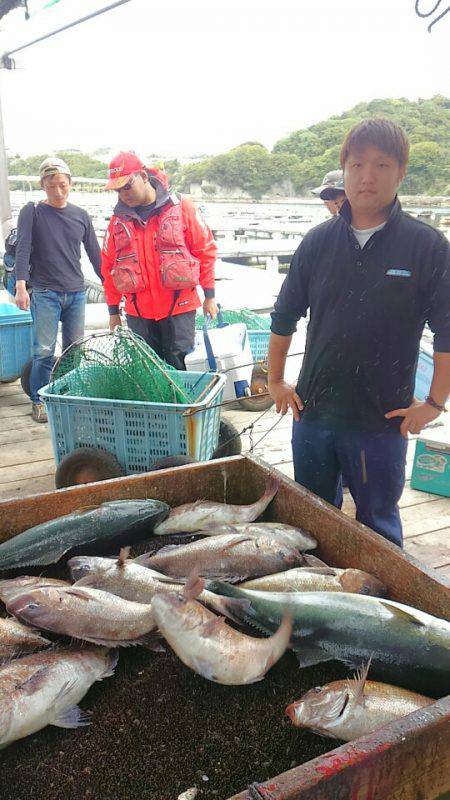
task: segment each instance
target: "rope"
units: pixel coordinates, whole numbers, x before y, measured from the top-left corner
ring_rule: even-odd
[[[443,0],[437,0],[437,1],[433,8],[426,13],[422,13],[419,9],[420,0],[416,0],[415,5],[415,11],[418,16],[422,18],[426,18],[432,15],[439,7],[442,1]],[[428,32],[432,33],[430,29],[450,11],[450,5],[444,11],[433,20],[428,27]]]

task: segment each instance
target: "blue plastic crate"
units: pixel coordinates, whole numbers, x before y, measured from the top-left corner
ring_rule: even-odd
[[[253,360],[256,362],[263,362],[267,360],[268,354],[270,334],[270,330],[248,330],[249,339]]]
[[[160,458],[173,455],[187,455],[199,461],[208,460],[218,445],[220,418],[220,405],[227,376],[214,373],[182,372],[177,374],[182,387],[189,392],[195,387],[194,397],[198,397],[215,377],[216,381],[199,403],[187,404],[166,404],[151,402],[108,400],[99,398],[82,398],[70,394],[71,372],[39,391],[46,405],[55,459],[58,465],[67,454],[80,447],[99,447],[115,455],[127,474],[145,472]],[[187,409],[201,410],[191,416],[182,416]]]
[[[22,311],[14,305],[7,303],[0,303],[0,381],[8,381],[19,377],[26,363],[32,358],[32,318],[30,313]]]

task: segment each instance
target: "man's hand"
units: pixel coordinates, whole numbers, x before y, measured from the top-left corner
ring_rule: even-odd
[[[15,303],[18,307],[20,309],[24,311],[28,311],[30,307],[30,298],[28,292],[26,288],[25,281],[17,281],[16,284],[15,299]]]
[[[441,412],[425,402],[414,401],[409,407],[394,410],[385,414],[385,419],[391,419],[397,417],[404,417],[403,421],[400,427],[400,431],[406,439],[409,433],[414,434],[419,434],[425,425],[434,420],[439,416]]]
[[[269,381],[268,388],[270,396],[274,400],[277,412],[285,415],[290,407],[292,410],[295,421],[300,421],[300,411],[303,411],[304,406],[302,401],[296,392],[294,387],[284,381]]]
[[[213,320],[217,316],[218,308],[214,298],[205,298],[203,305],[203,313],[205,317],[209,314]]]
[[[109,324],[109,328],[112,333],[116,327],[121,325],[122,324],[120,314],[112,314],[114,315],[110,315]]]

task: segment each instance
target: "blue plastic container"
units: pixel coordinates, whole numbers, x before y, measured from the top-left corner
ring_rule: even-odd
[[[250,330],[248,332],[251,351],[254,362],[264,362],[267,360],[268,354],[270,334],[270,330]]]
[[[178,374],[182,388],[190,391],[195,388],[194,396],[198,397],[215,379],[214,383],[198,403],[186,404],[165,404],[150,402],[111,400],[96,398],[81,398],[70,394],[70,386],[75,376],[70,372],[49,386],[43,387],[39,393],[46,405],[55,459],[58,465],[67,454],[80,447],[91,447],[102,448],[115,456],[128,475],[148,471],[159,458],[174,455],[187,455],[199,461],[208,460],[218,445],[220,418],[220,407],[226,376],[214,373],[183,372]],[[183,416],[188,409],[199,410],[194,415]]]
[[[22,311],[14,305],[7,303],[0,303],[0,381],[14,380],[20,376],[25,365],[32,358],[32,318],[30,313]]]

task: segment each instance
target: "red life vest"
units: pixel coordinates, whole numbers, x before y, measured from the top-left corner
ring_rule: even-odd
[[[171,202],[158,214],[158,227],[155,244],[159,259],[161,282],[165,288],[176,291],[195,288],[200,282],[200,262],[191,254],[186,245],[184,234],[182,212],[180,199],[173,193],[170,197]],[[144,275],[139,262],[137,238],[134,222],[126,218],[115,217],[112,230],[116,254],[115,262],[111,270],[111,274],[115,287],[123,294],[135,294],[147,288]]]

